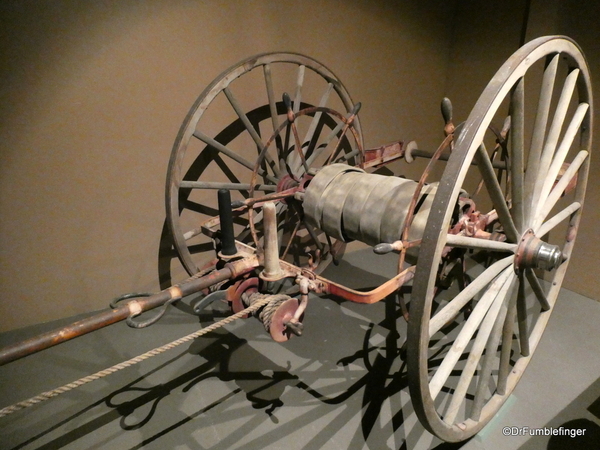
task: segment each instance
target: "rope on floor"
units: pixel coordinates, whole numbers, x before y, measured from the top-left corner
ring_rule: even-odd
[[[36,396],[4,408],[0,409],[0,418],[47,400],[91,382],[126,368],[178,346],[209,333],[238,319],[256,311],[271,302],[273,296],[267,296],[252,302],[250,306],[224,319],[195,332],[133,358],[77,380],[50,391],[44,392]]]

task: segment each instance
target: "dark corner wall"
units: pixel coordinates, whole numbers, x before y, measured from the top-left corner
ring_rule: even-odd
[[[409,1],[268,0],[146,1],[6,0],[0,3],[0,268],[0,332],[107,307],[111,298],[124,292],[159,289],[159,247],[164,221],[164,180],[171,147],[183,119],[197,96],[221,71],[249,55],[280,49],[308,54],[327,65],[342,79],[355,101],[362,101],[361,120],[367,147],[401,139],[416,139],[422,148],[435,148],[443,137],[439,101],[448,94],[455,103],[455,116],[464,118],[497,68],[518,46],[525,1]],[[527,38],[550,33],[567,33],[580,42],[590,59],[594,76],[598,73],[600,52],[593,22],[599,8],[592,2],[533,0]],[[600,201],[596,183],[593,179],[582,229],[582,240],[590,245],[578,245],[566,287],[598,299],[600,294],[593,271],[597,249],[594,233]],[[170,268],[175,282],[185,277],[182,268],[174,261]],[[421,166],[406,169],[409,177],[420,173]]]

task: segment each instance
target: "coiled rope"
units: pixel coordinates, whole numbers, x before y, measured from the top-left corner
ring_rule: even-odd
[[[259,294],[260,298],[255,294],[253,294],[249,306],[243,310],[211,325],[195,332],[133,358],[77,380],[57,388],[50,391],[44,392],[32,398],[19,402],[7,407],[0,409],[0,417],[6,416],[15,412],[32,406],[77,388],[83,385],[96,380],[102,378],[152,357],[211,332],[236,320],[254,312],[273,301],[276,296]]]
[[[287,295],[283,294],[272,295],[268,294],[262,294],[257,292],[250,294],[242,294],[242,300],[246,306],[252,305],[256,302],[261,301],[266,298],[270,298],[266,305],[262,308],[258,314],[258,318],[263,324],[266,331],[269,332],[273,317],[278,307],[291,297]]]

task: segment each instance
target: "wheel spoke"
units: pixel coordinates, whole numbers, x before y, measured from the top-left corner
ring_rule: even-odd
[[[514,324],[516,316],[516,293],[511,293],[511,294],[507,308],[507,312],[503,326],[502,333],[502,340],[500,357],[498,374],[497,391],[498,395],[505,395],[507,388],[507,382],[510,371],[511,356],[513,343]]]
[[[486,394],[489,388],[489,383],[492,377],[492,370],[496,357],[504,323],[507,312],[507,302],[503,302],[500,312],[497,317],[492,328],[491,335],[487,343],[485,350],[485,356],[479,374],[477,387],[471,411],[469,415],[472,420],[479,421],[481,412],[486,400]],[[507,292],[509,295],[512,289],[509,287]]]
[[[558,177],[560,171],[569,151],[574,139],[589,108],[589,104],[585,103],[581,103],[578,107],[565,134],[553,160],[548,172],[545,176],[545,181],[540,194],[540,201],[536,206],[536,214],[541,209]]]
[[[462,371],[459,381],[454,391],[450,404],[444,417],[444,421],[448,424],[452,424],[466,395],[469,386],[472,380],[493,328],[496,328],[501,309],[505,304],[506,295],[510,288],[515,277],[514,272],[509,272],[504,281],[500,289],[497,293],[478,330],[476,338],[468,357],[466,364]],[[484,380],[480,376],[479,380],[480,384],[484,383],[488,379]]]
[[[504,228],[505,234],[510,242],[517,242],[518,238],[518,233],[512,218],[507,204],[503,194],[502,189],[496,177],[491,161],[483,143],[478,149],[475,156],[478,168],[482,176],[487,189],[494,206],[498,214],[499,219]]]
[[[273,132],[274,134],[279,128],[279,124],[276,100],[275,98],[270,64],[265,64],[263,67],[263,71],[266,87]],[[281,137],[278,135],[275,140],[278,152],[279,172],[284,168],[281,165],[281,161],[284,156],[284,149],[281,141]]]
[[[533,225],[534,229],[540,226],[544,219],[545,219],[561,197],[570,183],[577,174],[582,164],[587,158],[589,153],[585,150],[581,150],[576,157],[570,164],[568,168],[554,187],[543,204],[543,206],[537,215]]]
[[[527,309],[526,300],[525,285],[523,273],[519,273],[519,282],[517,298],[517,312],[519,335],[519,339],[522,356],[529,356],[530,352],[529,341],[529,336],[527,320]]]
[[[264,145],[257,131],[248,118],[241,107],[241,106],[229,88],[227,86],[223,91],[237,115],[254,141],[259,152],[263,149]],[[279,176],[279,171],[277,165],[273,161],[271,157],[268,153],[265,153],[265,158],[273,171],[275,176]]]
[[[534,230],[535,234],[539,236],[543,236],[547,234],[559,224],[581,208],[581,203],[577,202],[574,202],[562,210],[538,228]]]
[[[431,318],[429,324],[429,334],[430,338],[446,324],[459,313],[461,309],[483,289],[487,286],[505,269],[514,262],[514,256],[510,256],[496,262],[489,267],[474,280],[453,299]]]
[[[301,102],[302,96],[302,90],[304,81],[305,69],[305,65],[300,65],[298,68],[296,87],[294,102],[293,111],[296,115],[300,109]]]
[[[195,130],[193,134],[198,139],[242,165],[250,170],[254,170],[254,164],[250,162],[238,154],[234,151],[198,130]],[[258,167],[258,174],[262,176],[277,185],[277,179],[272,176],[268,174],[262,169]]]
[[[265,64],[263,67],[263,72],[265,80],[266,87],[270,113],[273,129],[274,134],[279,128],[278,115],[275,94],[274,96],[274,91],[272,77],[271,68],[270,64]]]
[[[303,144],[307,147],[303,150],[305,157],[310,155],[317,143],[315,136],[316,131],[323,115],[322,111],[318,111],[314,116],[304,137]],[[329,83],[319,102],[319,107],[325,107],[333,87],[333,83]],[[297,174],[298,169],[300,168],[300,164],[297,158],[291,158],[290,165],[294,174]]]
[[[323,113],[319,110],[314,116],[308,129],[305,135],[303,142],[311,144],[315,131]],[[328,83],[328,85],[321,98],[319,102],[319,107],[325,107],[329,98],[333,85],[332,83]]]
[[[547,299],[539,280],[532,269],[528,268],[525,271],[526,277],[537,299],[541,305],[542,311],[548,311],[551,307]]]
[[[550,62],[547,65],[544,72],[536,114],[533,131],[525,179],[525,198],[529,199],[533,198],[533,192],[539,165],[541,152],[545,137],[548,118],[556,76],[560,54],[552,55]],[[526,216],[526,224],[533,218]],[[527,215],[531,208],[525,208]]]
[[[521,78],[513,89],[511,101],[511,110],[510,114],[511,118],[510,138],[511,146],[510,162],[511,168],[510,176],[511,182],[511,198],[512,202],[511,209],[518,234],[524,233],[524,219],[523,190],[524,178],[523,179],[524,168],[524,78]]]
[[[517,244],[478,238],[458,235],[448,234],[447,236],[446,245],[454,247],[458,247],[465,248],[483,250],[496,251],[514,253],[517,248]]]
[[[538,177],[535,182],[531,206],[534,212],[536,207],[541,198],[541,193],[545,180],[546,175],[548,171],[555,152],[559,137],[569,106],[570,102],[576,86],[577,78],[579,74],[579,69],[573,69],[567,77],[556,108],[554,117],[548,133],[547,139],[543,148],[539,166],[537,171]]]
[[[489,310],[494,302],[498,297],[506,281],[514,275],[512,268],[508,268],[493,281],[489,288],[480,299],[462,328],[442,362],[429,383],[430,392],[432,399],[435,399],[471,340],[473,334],[477,331]]]

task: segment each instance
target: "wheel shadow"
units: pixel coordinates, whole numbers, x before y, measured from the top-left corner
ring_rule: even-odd
[[[172,358],[138,369],[140,375],[131,381],[131,372],[117,377],[119,389],[110,384],[93,395],[97,399],[81,410],[78,403],[56,417],[56,423],[11,449],[33,448],[46,450],[75,446],[90,448],[174,448],[178,446],[218,449],[243,448],[293,448],[404,449],[459,449],[461,444],[445,444],[428,434],[418,422],[409,399],[406,366],[401,357],[401,347],[406,335],[406,326],[395,295],[374,305],[360,305],[335,299],[311,298],[305,321],[307,334],[301,338],[278,344],[270,340],[261,324],[253,319],[197,339],[183,352]],[[333,280],[338,273],[364,286],[378,286],[387,279],[342,260],[340,265],[330,270]],[[201,322],[210,323],[223,312],[217,310],[199,318]],[[160,327],[177,327],[176,321],[164,320],[153,326],[160,334]],[[172,250],[165,227],[161,248]],[[191,306],[182,300],[177,309],[190,312]],[[218,438],[211,440],[205,436],[213,432]],[[364,263],[365,255],[360,254],[358,260]]]
[[[395,299],[389,298],[378,308],[374,318],[360,317],[343,302],[330,302],[312,305],[314,326],[319,327],[337,317],[340,326],[355,337],[344,342],[339,339],[328,342],[330,358],[323,357],[322,350],[317,351],[319,358],[310,357],[323,335],[316,331],[316,340],[310,337],[292,340],[287,348],[266,338],[261,324],[251,319],[233,330],[220,330],[196,340],[183,353],[142,371],[140,376],[116,389],[109,384],[99,392],[100,399],[69,415],[11,450],[33,448],[46,450],[75,446],[90,448],[174,448],[178,446],[199,447],[198,430],[216,430],[219,439],[209,443],[203,441],[199,448],[279,448],[284,442],[287,448],[336,448],[340,444],[349,449],[420,448],[459,448],[445,445],[429,436],[417,422],[408,398],[406,367],[399,357],[398,313]],[[124,446],[112,441],[124,432],[130,437]]]

